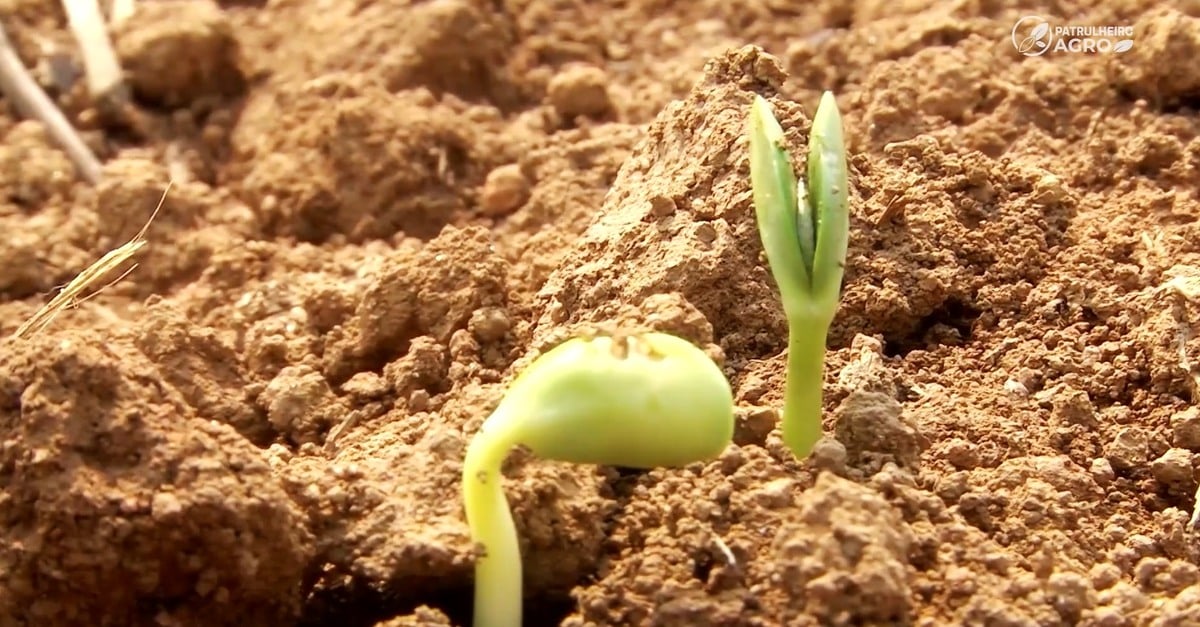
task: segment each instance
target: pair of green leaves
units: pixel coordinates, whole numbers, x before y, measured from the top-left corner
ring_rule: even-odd
[[[810,134],[807,162],[807,186],[803,179],[797,181],[784,142],[784,133],[765,99],[756,95],[749,121],[751,182],[760,236],[789,318],[807,319],[814,317],[831,320],[838,306],[848,244],[849,218],[847,200],[847,167],[841,117],[832,93],[825,91],[817,109]]]

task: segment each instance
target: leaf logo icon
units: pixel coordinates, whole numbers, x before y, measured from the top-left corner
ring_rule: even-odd
[[[1022,54],[1028,54],[1035,46],[1040,49],[1044,49],[1046,47],[1047,43],[1038,39],[1031,35],[1023,40],[1018,47],[1018,51]]]
[[[1120,53],[1128,51],[1132,48],[1134,43],[1132,39],[1125,39],[1116,42],[1112,49],[1114,53]]]
[[[1012,39],[1014,46],[1020,54],[1027,56],[1040,56],[1050,49],[1051,38],[1049,34],[1050,26],[1049,22],[1038,16],[1025,16],[1016,22],[1012,31]],[[1018,31],[1023,30],[1023,25],[1034,24],[1025,37],[1018,37]]]

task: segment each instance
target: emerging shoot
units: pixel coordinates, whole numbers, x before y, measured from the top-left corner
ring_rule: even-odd
[[[784,142],[784,133],[765,99],[756,95],[748,122],[751,180],[758,228],[771,270],[778,286],[789,327],[787,376],[782,423],[783,440],[798,458],[806,458],[822,435],[823,375],[826,338],[839,304],[848,241],[847,166],[841,118],[833,94],[825,91],[817,108],[810,134],[807,161],[807,186],[804,178],[797,182]]]
[[[717,457],[730,442],[735,427],[731,387],[718,366],[700,348],[678,337],[660,332],[620,337],[572,338],[542,355],[514,380],[503,400],[484,423],[467,450],[463,471],[463,498],[472,538],[482,551],[476,562],[474,627],[520,627],[522,612],[522,566],[516,529],[501,484],[501,465],[513,447],[521,444],[543,459],[634,468],[674,467]]]

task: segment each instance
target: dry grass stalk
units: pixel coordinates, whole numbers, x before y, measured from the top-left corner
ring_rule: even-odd
[[[122,99],[124,89],[123,72],[113,47],[106,22],[97,0],[61,0],[68,17],[69,26],[82,52],[89,93],[96,102]]]
[[[80,297],[88,288],[96,284],[139,252],[146,244],[145,235],[149,227],[161,209],[171,185],[169,182],[153,213],[139,232],[125,244],[109,252],[83,271],[65,286],[44,306],[18,328],[14,335],[18,339],[32,336],[46,328],[61,312],[74,307],[99,294],[124,278],[137,267],[135,263],[115,278],[89,294]]]
[[[126,21],[132,16],[135,11],[136,5],[135,0],[112,0],[110,7],[109,20],[110,24],[116,26]]]
[[[101,175],[101,163],[60,110],[37,83],[19,58],[2,24],[0,24],[0,90],[22,116],[42,122],[52,140],[60,146],[74,164],[82,178],[92,184],[98,183]]]

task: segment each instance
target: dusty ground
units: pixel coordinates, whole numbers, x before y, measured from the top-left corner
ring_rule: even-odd
[[[1189,529],[1200,449],[1200,242],[1200,5],[1194,2],[885,2],[454,0],[353,2],[146,0],[114,34],[137,101],[123,116],[100,115],[88,100],[62,10],[43,0],[0,0],[0,17],[47,88],[107,163],[98,189],[74,181],[69,163],[34,124],[0,113],[0,336],[7,337],[63,283],[142,227],[169,179],[175,181],[136,271],[31,339],[0,341],[0,625],[443,625],[469,622],[472,560],[457,491],[464,445],[527,358],[581,328],[632,320],[689,337],[721,356],[740,403],[736,444],[714,463],[643,473],[563,466],[514,455],[507,485],[525,550],[530,625],[1200,625],[1200,544]],[[825,441],[813,459],[796,464],[772,429],[783,386],[784,322],[754,227],[742,124],[752,93],[771,96],[798,155],[820,90],[837,91],[852,153],[853,226],[844,301],[829,343]],[[1135,48],[1124,55],[1019,56],[1008,41],[1013,22],[1031,12],[1085,24],[1136,24]]]

